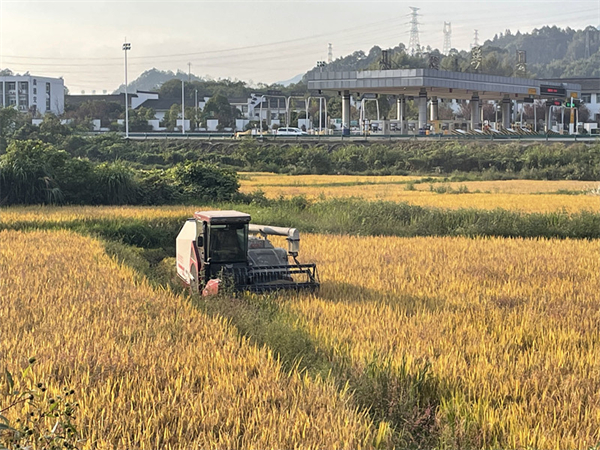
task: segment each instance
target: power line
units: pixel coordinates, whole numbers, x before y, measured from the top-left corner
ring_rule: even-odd
[[[159,55],[130,57],[131,60],[150,59],[164,58],[183,57],[197,56],[213,54],[220,54],[275,46],[279,46],[286,49],[288,48],[287,44],[293,43],[297,45],[298,41],[297,37],[289,40],[280,40],[269,43],[236,47],[227,49],[200,51],[196,52]],[[345,36],[357,31],[357,27],[352,27],[328,33],[308,36],[302,39],[302,46],[305,46],[306,40],[316,40],[325,37],[333,36],[341,34]],[[71,58],[28,56],[12,55],[0,55],[4,57],[24,59],[64,60],[70,60]],[[379,21],[363,24],[362,28],[392,23],[396,23],[398,18],[389,18]],[[120,57],[79,57],[76,59],[85,60],[121,60]]]
[[[209,65],[213,62],[218,62],[229,61],[237,67],[242,63],[248,61],[256,63],[272,61],[272,54],[257,50],[256,51],[246,52],[241,56],[236,56],[234,60],[232,56],[220,55],[215,55],[207,56],[196,60],[192,63],[204,66]],[[113,63],[95,63],[90,62],[86,63],[64,63],[42,62],[14,61],[12,57],[6,57],[4,62],[10,65],[15,65],[23,67],[64,68],[98,68],[121,67],[123,62]],[[385,29],[386,34],[381,34],[381,30],[375,29],[363,30],[348,36],[354,38],[359,38],[358,40],[354,39],[347,41],[347,45],[352,45],[364,42],[365,37],[384,40],[396,36],[396,34],[393,30]],[[306,47],[305,43],[299,43],[295,46],[286,46],[286,50],[292,50],[299,49],[296,51],[287,51],[278,56],[279,60],[285,59],[294,60],[304,55],[309,56],[314,55],[314,50]],[[170,60],[162,61],[154,61],[157,63],[171,63],[179,65],[184,64],[182,58],[171,58]],[[147,63],[139,60],[134,62],[129,63],[130,67],[147,67]]]

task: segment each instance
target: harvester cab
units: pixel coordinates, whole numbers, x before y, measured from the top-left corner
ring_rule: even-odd
[[[300,239],[298,231],[294,228],[284,228],[250,224],[250,215],[236,211],[204,211],[195,213],[193,218],[187,220],[177,237],[176,246],[178,275],[193,293],[201,292],[205,295],[215,294],[224,284],[238,291],[249,291],[260,292],[284,289],[305,289],[314,290],[320,287],[315,264],[300,264],[297,259]],[[276,248],[268,239],[269,235],[285,236],[288,244],[288,249]]]

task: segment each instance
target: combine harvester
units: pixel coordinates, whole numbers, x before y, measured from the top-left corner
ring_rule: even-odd
[[[315,290],[319,288],[319,282],[315,264],[300,264],[297,259],[299,251],[299,232],[294,228],[284,228],[250,224],[251,215],[236,211],[203,211],[195,213],[193,218],[187,220],[178,235],[176,241],[177,273],[193,294],[213,295],[218,293],[220,287],[226,286],[238,291],[264,292],[283,289],[300,290]],[[267,235],[285,236],[288,243],[288,249],[277,248],[267,239]]]

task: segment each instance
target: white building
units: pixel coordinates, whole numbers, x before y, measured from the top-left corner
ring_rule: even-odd
[[[56,78],[43,77],[28,75],[14,75],[12,76],[0,76],[0,106],[5,107],[12,106],[22,112],[30,112],[34,114],[38,113],[43,114],[47,112],[51,112],[57,115],[64,113],[64,79]]]

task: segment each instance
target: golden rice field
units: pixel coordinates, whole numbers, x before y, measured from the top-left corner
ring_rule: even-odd
[[[261,172],[245,172],[239,174],[242,186],[258,188],[265,186],[306,186],[335,184],[339,185],[352,183],[375,184],[404,183],[410,181],[415,181],[421,179],[421,176],[376,176],[352,175],[285,175]]]
[[[451,183],[417,183],[419,177],[383,176],[350,176],[322,175],[290,176],[289,175],[259,174],[244,174],[241,181],[241,191],[249,193],[261,189],[268,198],[289,197],[301,195],[311,198],[355,197],[373,201],[378,200],[404,202],[420,206],[453,209],[467,208],[488,209],[500,208],[510,210],[526,212],[551,212],[559,210],[574,212],[585,210],[597,211],[600,207],[600,197],[597,193],[598,183],[592,182],[563,180],[555,181],[517,180],[457,182]],[[556,194],[560,191],[583,192],[579,195]],[[432,191],[441,188],[449,192],[439,193]],[[407,190],[408,182],[414,182],[411,186],[411,190]],[[455,194],[462,189],[468,193]],[[596,195],[591,195],[594,190]]]
[[[381,176],[359,175],[287,175],[259,172],[245,172],[239,174],[242,187],[247,189],[252,188],[261,188],[267,186],[297,186],[306,187],[324,185],[334,185],[341,186],[349,184],[361,185],[378,184],[404,184],[414,181],[416,190],[429,190],[430,182],[418,182],[425,178],[421,176]],[[471,191],[479,190],[483,192],[502,193],[516,193],[525,194],[551,192],[563,190],[576,191],[586,191],[597,188],[600,183],[591,181],[565,180],[500,180],[478,181],[446,182],[442,184],[457,189],[464,184]]]
[[[172,218],[192,216],[194,211],[202,207],[178,206],[144,207],[134,206],[76,206],[58,207],[39,205],[41,206],[31,206],[0,208],[0,223],[14,225],[20,222],[39,223],[53,223],[57,224],[74,221],[89,222],[99,219],[121,219],[126,220],[156,218]]]
[[[439,396],[433,429],[442,449],[590,449],[600,443],[600,240],[544,240],[422,237],[416,238],[339,236],[302,234],[300,261],[317,263],[322,284],[318,295],[283,296],[281,303],[293,325],[307,333],[335,367],[349,364],[355,373],[367,373],[373,360],[390,361],[394,369],[416,372],[427,361]],[[285,372],[267,348],[259,349],[238,336],[232,323],[207,317],[181,297],[153,287],[108,257],[98,241],[63,231],[35,232],[2,231],[0,239],[0,356],[13,370],[33,355],[38,356],[36,379],[49,381],[52,396],[65,384],[76,387],[81,407],[77,425],[85,431],[87,448],[369,448],[377,439],[378,429],[364,413],[357,412],[357,398],[351,391],[337,392],[332,382]],[[268,174],[247,174],[242,181],[244,191],[263,190],[267,195],[348,196],[397,201],[444,208],[503,208],[528,212],[599,210],[600,196],[551,194],[559,190],[593,190],[595,183],[516,180],[446,184],[456,190],[466,184],[467,194],[438,194],[422,183],[406,191],[406,177],[310,176],[296,177]],[[14,226],[21,222],[91,222],[99,218],[120,219],[190,217],[194,206],[166,207],[25,207],[0,209],[0,222]]]
[[[410,367],[429,360],[433,376],[443,386],[438,415],[442,441],[450,448],[585,449],[600,444],[600,241],[496,239],[363,237],[310,235],[302,237],[302,260],[317,262],[323,285],[317,296],[305,296],[288,303],[311,335],[338,360],[350,359],[357,368],[364,369],[374,354],[383,359],[390,358],[397,368],[405,360]]]
[[[108,257],[98,241],[64,231],[36,232],[2,231],[0,237],[0,351],[3,365],[16,374],[32,355],[39,359],[31,383],[48,383],[47,398],[57,395],[63,386],[73,387],[81,407],[75,422],[86,440],[82,448],[92,449],[291,448],[369,448],[372,441],[370,422],[351,405],[349,394],[337,392],[331,383],[312,380],[293,371],[285,373],[267,349],[258,349],[239,337],[225,321],[207,318],[185,300],[165,291],[156,290]],[[12,419],[25,412],[14,408],[2,414]]]

